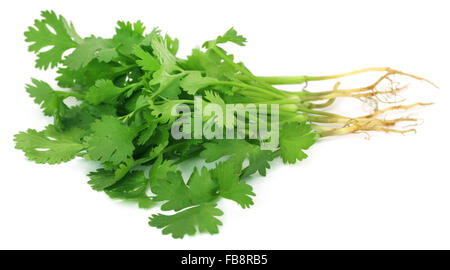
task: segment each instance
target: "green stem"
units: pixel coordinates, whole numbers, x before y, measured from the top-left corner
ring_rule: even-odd
[[[65,97],[65,98],[70,96],[74,97],[78,99],[84,100],[85,96],[82,94],[70,92],[60,91],[55,91],[56,93]]]
[[[300,105],[297,105],[297,109],[302,112],[311,114],[320,115],[331,117],[340,117],[340,116],[335,114],[322,111],[321,111],[310,109]]]
[[[260,87],[239,82],[231,81],[219,81],[214,83],[214,84],[219,85],[225,85],[236,86],[241,88],[250,90],[262,93],[263,94],[271,96],[275,98],[282,98],[286,96],[286,94],[282,94],[281,92],[277,93],[267,89]]]
[[[273,159],[281,155],[281,149],[279,149],[275,151],[272,153],[272,159]]]
[[[136,63],[131,65],[125,65],[118,67],[113,68],[113,72],[119,74],[125,73],[126,72],[133,68],[137,67]]]
[[[123,88],[122,87],[122,92],[125,92],[126,90],[133,89],[133,91],[137,88],[141,86],[144,86],[144,82],[142,79],[141,81],[134,83],[128,85]]]
[[[254,75],[244,67],[236,63],[220,50],[217,46],[213,46],[211,49],[217,54],[226,62],[235,67],[236,70],[240,72],[245,76],[257,82],[263,86],[266,87],[270,88],[271,90],[280,91],[274,87],[270,84],[260,79]]]
[[[258,79],[270,84],[275,85],[294,84],[300,84],[305,82],[308,81],[308,76],[257,76]]]
[[[211,49],[217,54],[226,62],[230,64],[236,68],[236,70],[240,71],[243,74],[251,78],[256,78],[253,74],[246,69],[241,66],[237,64],[232,60],[225,54],[216,46],[213,46]]]
[[[243,103],[244,104],[253,104],[257,105],[264,104],[280,104],[278,105],[287,104],[292,104],[297,105],[298,103],[299,102],[295,102],[289,99],[284,99],[282,100],[270,100],[259,102]]]
[[[311,104],[311,107],[314,108],[324,108],[329,106],[333,104],[336,99],[337,98],[332,98],[327,101],[323,103],[317,104]]]
[[[349,72],[331,75],[323,76],[309,76],[305,75],[299,76],[257,76],[256,78],[270,84],[276,85],[289,84],[299,84],[304,83],[308,81],[317,81],[335,79],[344,77],[358,74],[367,72],[386,71],[392,71],[392,69],[385,67],[373,67],[371,68],[366,68]]]
[[[264,101],[268,100],[267,99],[267,95],[258,92],[246,90],[243,90],[239,92],[240,95],[245,96],[251,98],[258,98]]]

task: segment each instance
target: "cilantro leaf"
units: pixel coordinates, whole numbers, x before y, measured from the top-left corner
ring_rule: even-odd
[[[83,67],[77,70],[73,70],[66,67],[57,69],[57,73],[60,74],[56,79],[58,81],[58,85],[62,87],[72,88],[72,90],[80,92],[84,92],[90,87],[95,84],[96,80],[105,79],[114,80],[121,73],[117,73],[117,67],[109,63],[101,62],[97,59],[93,59],[86,67]]]
[[[212,103],[218,104],[224,111],[225,113],[226,108],[226,104],[225,102],[220,96],[217,92],[211,91],[205,91],[204,94],[204,99]]]
[[[247,157],[249,152],[252,150],[253,146],[244,140],[218,140],[213,142],[207,142],[203,144],[204,150],[200,153],[200,157],[205,158],[207,163],[216,161],[224,157],[229,157],[230,162],[233,163],[233,170],[240,173],[244,161]]]
[[[166,44],[166,47],[175,57],[179,48],[179,40],[177,38],[173,39],[167,34],[166,34],[164,39]]]
[[[167,46],[169,46],[168,45],[160,35],[154,35],[152,39],[151,40],[151,46],[153,50],[153,53],[157,58],[166,72],[169,73],[180,70],[180,69],[177,65],[177,59],[172,53]]]
[[[161,207],[162,210],[175,210],[177,211],[182,209],[193,205],[190,198],[189,189],[185,184],[181,174],[178,170],[177,172],[169,172],[164,179],[158,179],[157,184],[151,187],[154,194],[156,194],[155,201],[166,201]]]
[[[205,162],[213,162],[225,157],[229,157],[230,162],[234,164],[233,168],[236,172],[240,173],[244,161],[247,157],[249,160],[249,165],[242,172],[242,176],[248,176],[257,172],[258,171],[261,175],[265,176],[266,172],[266,169],[271,168],[269,163],[273,158],[271,150],[263,150],[257,145],[251,144],[244,140],[218,140],[213,142],[207,142],[203,143],[204,150],[200,154],[201,157],[206,159]]]
[[[318,137],[318,135],[314,132],[312,130],[311,126],[305,123],[290,122],[285,124],[280,131],[280,142],[281,156],[284,163],[288,163],[293,164],[298,160],[300,161],[306,158],[308,156],[302,150],[307,150],[310,146],[314,144]]]
[[[143,70],[148,71],[155,71],[159,69],[160,67],[160,63],[149,53],[145,51],[139,46],[135,46],[133,52],[140,60],[135,61]]]
[[[219,187],[219,195],[223,197],[234,201],[238,203],[243,208],[247,208],[253,205],[253,199],[249,196],[256,196],[252,191],[252,187],[243,181],[239,179],[239,174],[235,172],[234,165],[231,161],[225,161],[217,164],[216,168],[213,170],[213,174],[218,183]]]
[[[29,27],[27,32],[25,32],[26,41],[32,43],[29,47],[29,51],[33,51],[37,54],[38,58],[36,61],[36,68],[46,69],[50,66],[51,68],[55,67],[62,62],[62,56],[65,51],[69,49],[77,46],[77,42],[73,41],[75,40],[69,33],[75,34],[73,26],[68,24],[64,17],[60,16],[59,17],[52,11],[44,11],[40,14],[44,19],[35,21],[34,27]],[[42,52],[42,49],[51,45],[51,49]],[[49,30],[49,28],[53,29],[54,33]]]
[[[171,172],[176,172],[177,170],[176,166],[174,165],[172,160],[164,160],[161,155],[156,159],[149,172],[150,184],[151,189],[152,188],[157,187],[158,184],[160,179],[164,179],[170,171]]]
[[[24,151],[27,158],[36,162],[37,163],[57,164],[62,162],[66,162],[72,159],[86,147],[80,141],[86,131],[76,128],[62,132],[58,131],[53,125],[49,125],[44,130],[39,132],[33,129],[28,129],[27,132],[21,132],[15,135],[16,148]]]
[[[126,90],[118,87],[114,85],[112,81],[110,80],[101,79],[96,81],[95,85],[91,86],[86,94],[85,98],[90,104],[97,105],[101,103],[114,104],[118,95],[119,95]]]
[[[169,143],[169,132],[167,128],[159,128],[151,138],[151,144],[155,146],[150,150],[150,151],[148,155],[149,159],[153,159],[160,155],[161,153],[164,149]]]
[[[35,79],[31,79],[34,85],[26,84],[26,90],[34,100],[35,103],[40,105],[43,110],[44,114],[48,116],[55,116],[61,111],[68,107],[63,103],[65,96],[61,96],[61,94],[59,94],[48,84],[46,82]]]
[[[81,129],[88,130],[92,122],[96,120],[97,118],[96,116],[91,114],[88,110],[84,108],[85,106],[83,102],[82,104],[81,104],[77,106],[73,106],[64,111],[64,113],[61,118],[61,126],[63,130],[69,129],[73,127],[76,127]]]
[[[120,180],[116,182],[112,185],[105,188],[104,190],[107,195],[114,199],[119,199],[137,202],[140,208],[150,208],[153,204],[153,200],[146,194],[148,187],[149,183],[149,179],[145,177],[145,176],[143,171],[134,171],[129,173],[124,177]],[[115,178],[114,177],[110,175],[111,178]]]
[[[140,43],[144,38],[143,34],[145,29],[142,22],[138,21],[134,23],[119,21],[116,29],[116,33],[113,37],[113,41],[117,44],[117,50],[122,54],[128,56],[132,54],[134,47]]]
[[[152,136],[154,133],[154,132],[158,125],[157,124],[155,121],[153,121],[148,124],[148,125],[139,135],[137,139],[137,144],[139,145],[143,145],[148,142],[148,141]]]
[[[182,79],[180,84],[183,89],[189,94],[191,95],[195,95],[197,91],[201,89],[214,84],[218,82],[219,81],[215,78],[209,77],[203,77],[199,71],[192,71],[186,76]]]
[[[186,70],[193,70],[205,72],[207,77],[211,78],[215,78],[219,80],[236,80],[235,75],[236,71],[234,66],[229,62],[223,61],[222,57],[218,55],[215,51],[211,50],[204,52],[199,49],[193,49],[192,54],[187,57],[187,60],[181,63]],[[226,92],[227,86],[221,86],[221,90]],[[233,55],[228,55],[231,61],[233,59]]]
[[[105,39],[93,36],[85,38],[65,60],[65,64],[67,65],[69,69],[76,70],[87,65],[91,61],[95,58],[101,55],[100,59],[103,61],[108,62],[114,58],[118,56],[118,55],[114,48],[115,46],[114,42],[110,39]],[[106,52],[102,52],[103,50],[107,50]]]
[[[87,175],[91,178],[88,182],[89,185],[91,185],[92,189],[99,191],[103,190],[117,182],[117,181],[114,176],[114,172],[103,169],[99,169],[95,172],[91,172]]]
[[[171,113],[173,108],[177,105],[183,103],[183,100],[167,100],[166,102],[157,105],[153,103],[150,104],[150,108],[152,109],[152,114],[161,124],[170,123],[174,121],[178,116],[175,115],[175,116]]]
[[[97,61],[108,63],[114,60],[114,61],[118,59],[116,58],[119,58],[119,55],[115,47],[113,48],[106,47],[99,50],[97,51],[96,58],[99,60]]]
[[[173,215],[154,214],[150,218],[149,225],[158,228],[163,229],[162,234],[170,234],[175,238],[182,238],[186,235],[194,235],[197,231],[202,232],[207,232],[211,234],[215,234],[218,233],[218,226],[222,225],[222,222],[215,217],[223,215],[223,213],[220,209],[216,208],[216,204],[203,204],[177,213]]]
[[[127,158],[123,163],[119,164],[114,173],[114,178],[115,180],[119,180],[123,178],[135,165],[135,160],[132,158]]]
[[[253,174],[257,172],[262,176],[266,176],[266,169],[270,169],[270,165],[269,162],[272,161],[273,157],[273,155],[272,157],[273,152],[269,150],[262,150],[258,147],[256,147],[250,151],[248,156],[249,160],[249,165],[243,171],[243,176],[248,176]]]
[[[101,120],[97,120],[91,125],[92,135],[89,136],[86,141],[88,145],[87,152],[89,158],[103,162],[112,162],[112,164],[117,165],[125,160],[132,155],[134,148],[135,148],[132,142],[135,135],[133,131],[128,127],[124,125],[118,120],[111,116],[103,116]]]
[[[218,44],[230,42],[234,43],[240,46],[244,46],[246,41],[247,41],[246,38],[241,35],[238,35],[236,30],[232,27],[222,36],[218,36],[216,40],[206,41],[203,45],[204,48],[210,48],[215,46]]]
[[[177,99],[181,91],[180,86],[180,75],[171,75],[166,72],[163,67],[153,74],[153,78],[150,82],[150,85],[157,85],[155,91],[159,96],[171,99]]]
[[[204,166],[200,173],[197,168],[195,168],[189,179],[187,185],[185,184],[180,171],[174,172],[168,172],[166,177],[156,180],[151,187],[154,194],[156,194],[155,201],[167,201],[161,207],[162,210],[173,210],[177,211],[187,207],[210,201],[216,198],[217,184],[213,181],[209,172]]]
[[[147,108],[148,109],[143,109],[139,111],[135,114],[135,118],[133,124],[136,128],[138,131],[139,129],[138,134],[136,138],[136,143],[138,146],[142,146],[146,144],[155,132],[156,128],[158,127],[158,123],[154,117],[152,115],[149,109]],[[136,105],[139,106],[141,105]]]
[[[216,40],[216,44],[231,42],[236,44],[240,46],[244,46],[247,39],[241,35],[238,35],[236,30],[232,27],[222,36],[218,36],[218,37]]]
[[[79,105],[71,107],[64,111],[61,117],[61,125],[64,130],[69,128],[74,127],[80,128],[85,130],[89,130],[91,124],[96,120],[100,118],[105,115],[115,116],[116,112],[115,108],[110,105],[104,104],[94,106],[86,102],[84,102]]]
[[[206,167],[202,167],[200,172],[196,166],[187,183],[188,187],[189,185],[190,195],[192,200],[192,204],[197,204],[205,202],[209,202],[217,198],[217,192],[218,186],[216,182],[212,178],[210,171]]]

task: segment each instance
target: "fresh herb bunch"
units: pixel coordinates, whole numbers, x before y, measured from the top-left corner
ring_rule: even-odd
[[[134,202],[141,208],[149,208],[161,203],[161,211],[177,211],[173,215],[157,214],[150,217],[149,225],[162,229],[163,233],[179,238],[199,232],[217,233],[221,222],[217,217],[223,214],[216,204],[219,198],[231,199],[245,209],[253,204],[253,188],[245,181],[250,175],[258,173],[264,177],[272,160],[280,156],[284,163],[293,164],[307,157],[305,151],[320,138],[326,136],[368,131],[403,132],[412,131],[391,128],[401,121],[416,121],[410,118],[386,119],[383,115],[392,110],[407,109],[423,103],[390,107],[361,117],[351,118],[321,110],[341,97],[376,100],[379,96],[398,93],[402,88],[379,91],[377,86],[394,74],[406,75],[421,80],[425,79],[388,68],[371,68],[330,76],[259,77],[254,75],[240,62],[222,48],[221,44],[230,42],[242,46],[247,40],[232,28],[223,35],[204,43],[201,49],[196,47],[185,60],[176,56],[179,41],[161,33],[156,28],[146,34],[142,22],[118,22],[115,35],[111,38],[90,37],[80,38],[73,25],[51,11],[44,11],[41,18],[25,33],[26,41],[31,43],[28,49],[37,54],[36,67],[40,69],[57,68],[57,85],[70,91],[56,90],[44,81],[34,79],[26,86],[26,90],[47,116],[54,117],[54,123],[41,131],[30,129],[15,135],[16,148],[23,150],[28,159],[41,163],[55,164],[68,161],[78,156],[100,162],[101,168],[88,174],[93,190],[103,191],[112,198]],[[195,95],[202,97],[202,104],[217,104],[223,108],[227,104],[279,104],[279,144],[275,150],[261,149],[261,140],[248,138],[229,140],[185,139],[176,140],[170,136],[171,126],[176,119],[170,112],[176,104],[187,104],[193,108]],[[339,83],[331,91],[311,92],[305,90],[290,92],[274,87],[283,84],[300,84],[310,81],[333,79],[370,71],[385,72],[381,78],[369,86],[351,89],[338,89]],[[214,164],[195,168],[187,180],[183,178],[178,164],[195,158]],[[79,104],[70,106],[64,102],[69,96],[79,100]],[[203,117],[202,122],[212,121],[212,117]]]

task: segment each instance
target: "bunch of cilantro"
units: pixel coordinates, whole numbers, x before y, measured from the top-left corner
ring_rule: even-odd
[[[155,28],[147,34],[141,21],[133,23],[119,21],[113,38],[80,37],[70,22],[51,11],[44,11],[41,18],[25,34],[30,50],[37,54],[36,67],[40,69],[56,68],[59,75],[56,79],[58,86],[67,90],[57,90],[46,82],[33,78],[25,89],[43,111],[44,115],[53,117],[54,123],[39,131],[32,129],[15,134],[16,148],[23,150],[27,158],[38,163],[55,164],[68,161],[78,157],[99,162],[101,168],[89,173],[89,183],[94,190],[105,192],[110,198],[134,202],[141,208],[150,208],[160,204],[161,211],[172,211],[167,214],[155,214],[150,217],[149,225],[162,229],[163,234],[171,234],[175,239],[200,232],[217,233],[222,222],[217,218],[223,214],[216,202],[222,198],[232,200],[244,208],[251,207],[255,195],[246,180],[250,175],[257,174],[264,176],[274,158],[281,157],[284,163],[292,164],[307,157],[304,152],[322,136],[370,130],[389,125],[381,120],[369,127],[363,118],[354,119],[359,124],[336,127],[321,126],[314,123],[345,123],[349,118],[317,110],[330,105],[336,97],[347,96],[337,90],[312,93],[307,91],[293,92],[285,91],[272,86],[278,84],[294,84],[338,77],[257,77],[220,46],[229,42],[242,46],[247,41],[232,28],[223,35],[204,43],[202,48],[193,49],[192,54],[183,59],[176,56],[179,41],[161,33]],[[170,135],[171,125],[176,119],[170,111],[177,104],[193,104],[194,95],[202,96],[203,104],[215,103],[223,107],[227,104],[279,104],[280,135],[278,148],[274,151],[261,149],[261,141],[257,139],[209,140],[205,139],[175,139]],[[189,177],[183,178],[179,165],[189,160],[204,161],[212,166],[195,166]],[[79,101],[77,105],[67,105],[69,96]],[[347,95],[364,94],[363,88]],[[212,119],[204,116],[205,123]],[[312,101],[326,101],[318,104]]]

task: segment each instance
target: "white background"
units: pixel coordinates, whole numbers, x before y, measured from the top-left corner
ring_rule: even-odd
[[[1,5],[1,41],[0,46],[1,102],[0,247],[4,249],[257,249],[450,249],[450,236],[449,117],[450,108],[449,31],[450,19],[448,1],[173,1],[3,1]],[[86,174],[96,166],[79,159],[60,165],[39,165],[26,160],[22,152],[14,149],[13,134],[28,128],[41,129],[52,120],[44,117],[25,91],[24,86],[33,77],[54,83],[54,72],[34,69],[34,55],[28,52],[23,33],[45,9],[52,9],[74,22],[76,28],[83,37],[92,34],[104,37],[113,36],[116,20],[142,20],[149,29],[156,26],[181,40],[180,56],[186,56],[192,48],[222,33],[232,26],[249,39],[245,48],[229,46],[230,50],[257,75],[317,75],[337,73],[372,66],[388,66],[426,77],[440,85],[440,90],[426,84],[397,77],[399,81],[412,83],[404,95],[407,104],[419,100],[436,102],[431,106],[414,111],[425,122],[417,128],[417,134],[372,134],[369,141],[361,134],[324,139],[310,149],[308,159],[291,167],[275,161],[267,177],[256,177],[251,182],[257,195],[252,209],[243,210],[233,202],[221,202],[220,206],[225,213],[220,233],[214,236],[203,234],[177,241],[147,225],[148,217],[159,210],[142,210],[110,199],[104,194],[90,190]],[[357,102],[340,102],[330,109],[344,113],[362,107]],[[343,81],[344,85],[364,85],[374,81],[374,74]],[[314,86],[327,91],[332,85],[331,81]]]

